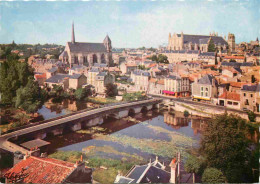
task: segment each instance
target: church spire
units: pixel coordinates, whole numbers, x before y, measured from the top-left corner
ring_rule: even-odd
[[[75,38],[74,29],[74,20],[72,23],[72,36],[71,41],[74,45],[75,42]]]

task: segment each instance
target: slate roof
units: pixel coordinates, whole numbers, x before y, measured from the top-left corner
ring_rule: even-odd
[[[150,76],[150,73],[145,71],[140,70],[137,70],[133,71],[133,74],[137,75]]]
[[[103,63],[94,63],[94,67],[107,67],[107,64]]]
[[[52,67],[52,68],[47,71],[51,73],[58,71],[57,70],[59,69],[56,67]]]
[[[47,79],[45,82],[50,83],[60,83],[65,79],[63,78],[70,77],[70,75],[64,74],[59,74],[55,75]]]
[[[98,76],[106,76],[107,74],[107,72],[100,72],[100,73],[96,75]]]
[[[209,38],[202,38],[204,39],[199,39],[199,43],[202,44],[207,44],[209,40]]]
[[[179,80],[182,79],[178,76],[174,75],[170,75],[166,78],[169,78],[175,80]]]
[[[67,51],[64,50],[60,55],[59,57],[68,57],[68,55]]]
[[[99,72],[99,68],[95,67],[92,67],[90,71],[89,69],[89,72]]]
[[[25,160],[23,160],[18,163],[6,173],[5,177],[9,177],[12,175],[16,175],[22,171],[23,168],[24,170],[24,174],[26,175],[22,182],[23,183],[62,183],[75,169],[74,164],[72,163],[67,162],[50,158],[40,158],[31,156]]]
[[[72,79],[77,79],[81,77],[81,74],[74,74],[69,77]]]
[[[103,43],[91,43],[75,42],[74,44],[70,42],[68,42],[68,46],[69,46],[71,52],[107,52],[107,51]]]
[[[198,82],[200,84],[205,84],[212,85],[213,83],[212,84],[213,78],[213,76],[211,75],[205,75],[205,76],[199,79]],[[215,85],[217,85],[217,81],[215,79]]]
[[[138,182],[137,181],[144,172],[148,166],[149,165],[138,166],[136,165],[133,169],[127,176],[128,177],[135,180],[134,181],[134,182]]]
[[[257,89],[257,85],[251,85],[253,86],[247,85],[243,85],[243,86],[241,90],[247,91],[251,91],[255,92]]]
[[[169,50],[171,51],[167,50],[163,53],[180,53],[193,54],[199,54],[199,50]]]
[[[226,41],[220,36],[213,36],[197,35],[193,35],[183,34],[184,44],[191,42],[194,44],[196,44],[194,43],[200,44],[200,40],[203,40],[203,42],[207,39],[209,39],[211,37],[215,44],[221,43],[219,44],[224,45],[224,44],[228,45]],[[177,34],[179,38],[180,36],[181,38],[181,34]]]
[[[170,180],[170,173],[166,172],[166,171],[154,166],[151,166],[147,171],[142,180],[141,179],[141,183],[151,183],[149,182],[156,183],[168,183]]]
[[[198,55],[200,56],[215,56],[215,52],[203,52]]]
[[[29,149],[38,147],[39,148],[43,146],[45,146],[51,143],[40,139],[34,139],[36,140],[32,140],[27,142],[22,143],[21,146],[22,146]]]
[[[224,66],[231,66],[235,67],[246,66],[253,66],[253,63],[246,62],[244,63],[230,62],[222,62],[221,65]]]

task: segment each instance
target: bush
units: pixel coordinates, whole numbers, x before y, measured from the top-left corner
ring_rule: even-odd
[[[247,114],[248,114],[248,118],[250,121],[251,122],[255,122],[256,116],[254,112],[250,111],[248,111]]]
[[[184,116],[187,117],[191,114],[186,110],[184,112]]]
[[[222,172],[219,170],[215,168],[207,168],[203,173],[202,178],[202,182],[205,183],[223,183],[227,180],[226,179]]]

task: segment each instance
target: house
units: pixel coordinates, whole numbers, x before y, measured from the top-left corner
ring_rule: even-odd
[[[58,67],[52,67],[51,69],[47,70],[46,75],[46,79],[48,79],[53,76],[57,74]]]
[[[229,77],[229,78],[233,78],[237,79],[241,77],[242,75],[242,70],[240,68],[232,67],[230,68],[226,68],[222,70],[222,75],[225,75]]]
[[[192,84],[192,99],[199,100],[197,101],[204,100],[209,101],[213,98],[217,98],[217,91],[218,93],[217,86],[218,85],[217,81],[213,75],[210,75],[208,74],[206,75],[198,80],[197,80],[193,83]]]
[[[96,93],[101,96],[105,96],[106,85],[110,83],[114,84],[113,83],[115,82],[115,78],[114,75],[113,75],[108,72],[101,72],[97,74],[95,78],[95,85],[94,83]]]
[[[137,69],[137,65],[133,63],[128,63],[125,61],[123,62],[119,65],[119,67],[122,72],[122,74],[129,74],[133,71]]]
[[[87,77],[83,74],[75,74],[70,76],[69,77],[69,88],[75,89],[75,90],[79,88],[83,88],[81,87],[87,83]]]
[[[169,166],[170,166],[170,172],[166,170],[166,165],[165,167],[164,163],[159,162],[158,157],[155,158],[157,159],[153,162],[150,161],[148,164],[142,165],[136,165],[131,168],[124,177],[120,174],[117,175],[115,180],[114,183],[175,183],[180,182],[181,175],[180,170],[181,161],[180,160],[180,153],[178,153],[177,160],[175,157],[171,162]]]
[[[164,79],[165,89],[163,90],[163,94],[170,96],[177,97],[185,97],[190,95],[190,90],[189,78],[186,76],[182,77],[178,75],[170,75]]]
[[[34,77],[37,82],[38,82],[39,86],[43,86],[46,79],[46,73],[37,73],[33,75],[35,76]]]
[[[47,86],[45,87],[52,88],[53,88],[54,85],[58,85],[63,87],[64,91],[65,90],[69,88],[69,81],[70,75],[66,74],[61,74],[59,73],[55,75],[50,77],[51,78],[47,78],[44,83]]]
[[[88,67],[87,67],[83,65],[75,65],[77,66],[73,66],[73,67],[69,69],[69,75],[78,74],[87,74]]]
[[[227,91],[225,92],[221,95],[220,95],[218,99],[218,103],[219,105],[235,109],[241,109],[240,102],[240,94],[239,94],[235,92],[229,92]]]
[[[76,164],[50,158],[43,158],[31,156],[25,156],[25,159],[16,164],[15,166],[6,172],[4,176],[6,179],[6,183],[92,183],[92,169],[85,166],[84,162],[81,160],[80,162],[76,162]]]
[[[256,91],[259,89],[259,85],[243,85],[242,89],[241,90],[241,108],[243,109],[247,109],[254,112],[259,113],[259,108],[257,108],[257,106],[259,107],[259,101],[257,101],[257,95],[259,95],[259,91]]]
[[[158,94],[162,95],[163,93],[164,87],[165,89],[164,84],[164,79],[152,78],[149,80],[149,93],[152,94]]]
[[[135,91],[146,91],[148,90],[149,80],[151,76],[149,72],[141,70],[136,70],[132,72],[131,71],[131,75],[130,77],[134,83],[135,87]]]
[[[87,78],[87,83],[93,86],[95,86],[95,82],[96,76],[100,71],[99,68],[93,67],[92,66],[91,70],[88,71]]]

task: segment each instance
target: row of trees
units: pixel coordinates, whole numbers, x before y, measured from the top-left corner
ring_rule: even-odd
[[[38,84],[34,79],[33,69],[25,62],[18,62],[19,58],[16,54],[11,54],[9,49],[6,49],[4,54],[6,59],[0,66],[0,83],[1,103],[5,105],[12,105],[17,108],[21,108],[25,110],[30,113],[34,112],[42,105],[46,98],[46,92],[40,88]]]
[[[149,59],[153,60],[151,61],[156,61],[158,63],[162,63],[169,64],[168,57],[162,54],[157,55],[159,56],[155,55],[154,55],[148,58]]]
[[[258,182],[259,166],[259,161],[258,163],[259,154],[258,145],[249,140],[248,136],[256,133],[258,131],[247,124],[246,120],[242,119],[239,117],[232,115],[223,114],[218,116],[211,121],[207,122],[205,131],[203,133],[201,141],[201,145],[198,152],[198,156],[190,156],[185,164],[185,170],[190,173],[195,173],[202,176],[202,182],[215,183],[220,183],[227,182],[231,183],[244,182]]]

